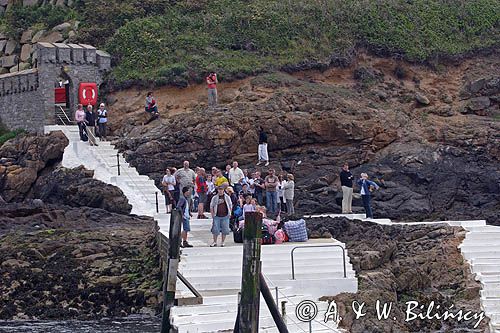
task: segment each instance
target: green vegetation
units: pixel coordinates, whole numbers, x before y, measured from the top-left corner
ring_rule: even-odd
[[[69,20],[75,19],[78,16],[74,10],[63,7],[47,5],[36,7],[25,7],[20,3],[16,3],[7,11],[2,19],[3,30],[12,37],[16,37],[25,30],[31,27],[36,26],[38,30],[50,28]]]
[[[38,9],[32,16],[31,9],[16,9],[15,14],[9,12],[4,20],[9,27],[21,28],[39,21],[48,25],[69,17],[82,20],[78,34],[81,41],[103,47],[113,55],[115,67],[112,75],[116,83],[146,83],[184,85],[191,81],[201,81],[208,70],[217,70],[221,79],[236,79],[256,73],[284,69],[294,69],[328,65],[333,58],[341,58],[354,47],[360,45],[380,54],[401,56],[411,61],[428,61],[498,45],[500,40],[500,2],[496,0],[257,0],[250,1],[232,0],[179,0],[175,1],[155,0],[78,0],[73,9]]]
[[[11,139],[16,137],[16,136],[25,132],[24,130],[20,129],[19,129],[12,131],[8,131],[0,122],[0,146],[1,146],[7,141]]]

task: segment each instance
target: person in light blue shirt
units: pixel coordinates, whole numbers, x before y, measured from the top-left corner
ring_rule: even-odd
[[[366,218],[373,218],[373,215],[371,207],[371,191],[376,190],[380,187],[374,182],[369,180],[368,179],[368,175],[365,173],[361,173],[361,177],[357,182],[360,188],[360,192],[362,199],[366,215]]]

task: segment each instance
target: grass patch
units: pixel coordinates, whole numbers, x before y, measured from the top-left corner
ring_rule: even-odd
[[[496,45],[500,43],[500,2],[496,0],[381,0],[377,1],[367,0],[256,0],[252,1],[230,0],[185,0],[175,1],[153,0],[78,0],[72,9],[44,6],[38,8],[14,6],[6,14],[3,23],[11,32],[39,23],[48,26],[73,18],[80,19],[79,40],[103,48],[113,55],[114,68],[111,77],[118,84],[134,83],[186,85],[190,82],[201,82],[208,71],[217,70],[220,80],[233,80],[258,73],[284,69],[291,70],[326,66],[335,58],[340,58],[356,45],[365,45],[373,51],[386,55],[398,55],[410,61],[434,61],[444,56],[453,56]]]
[[[4,133],[0,135],[0,146],[1,146],[7,141],[16,137],[16,136],[26,132],[22,129],[15,129],[17,130],[6,132],[2,132]],[[1,129],[0,132],[1,133],[2,133]]]

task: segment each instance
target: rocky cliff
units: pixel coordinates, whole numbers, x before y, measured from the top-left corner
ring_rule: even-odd
[[[6,142],[0,149],[0,199],[0,241],[0,320],[51,319],[87,319],[125,316],[136,313],[153,314],[158,310],[161,275],[158,264],[154,222],[151,218],[128,215],[132,208],[121,190],[92,178],[93,172],[83,168],[67,169],[60,166],[64,150],[69,141],[60,131],[42,136],[22,135]]]
[[[432,319],[405,321],[406,302],[415,300],[426,307],[434,300],[435,306],[433,313],[441,313],[452,305],[451,311],[455,312],[461,309],[475,313],[480,313],[479,295],[480,285],[473,277],[457,246],[462,242],[466,232],[461,228],[436,225],[384,226],[369,222],[353,221],[343,218],[316,218],[307,220],[307,225],[312,237],[332,237],[346,243],[350,259],[359,279],[359,291],[354,294],[342,294],[334,297],[339,307],[342,319],[341,326],[352,332],[432,332],[436,331],[457,332],[485,332],[487,319],[483,320],[477,328],[473,329],[477,320],[464,321]],[[376,301],[388,304],[392,303],[391,315],[388,320],[377,320]],[[365,304],[366,317],[356,318],[352,306],[353,301]],[[427,313],[419,308],[418,312]]]
[[[269,148],[273,167],[294,172],[298,181],[296,207],[304,213],[339,212],[340,208],[336,200],[339,194],[338,171],[343,162],[348,161],[356,176],[365,171],[382,186],[374,199],[375,216],[410,221],[415,220],[487,218],[488,223],[499,224],[500,200],[499,180],[500,138],[499,105],[500,83],[499,60],[496,54],[474,58],[437,69],[374,57],[359,53],[351,68],[331,68],[324,71],[308,71],[295,74],[273,73],[219,87],[221,107],[214,110],[206,109],[204,90],[187,89],[192,104],[186,103],[182,90],[163,89],[158,91],[160,105],[166,106],[161,120],[143,126],[140,93],[119,92],[111,96],[115,133],[123,136],[118,145],[132,164],[141,172],[159,180],[165,166],[179,166],[184,159],[190,160],[193,165],[223,167],[235,158],[244,168],[255,169],[258,127],[262,126],[269,134]]]
[[[27,199],[40,199],[47,203],[62,204],[77,207],[87,207],[102,208],[112,212],[127,214],[131,212],[131,206],[122,191],[118,188],[93,179],[93,171],[86,170],[82,167],[74,169],[67,169],[59,165],[68,141],[62,132],[52,132],[51,134],[43,136],[23,135],[8,141],[0,148],[0,194],[6,202],[18,202]]]

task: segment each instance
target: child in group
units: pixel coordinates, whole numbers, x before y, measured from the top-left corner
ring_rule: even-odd
[[[256,200],[249,195],[248,194],[245,198],[245,203],[243,206],[243,214],[245,214],[247,212],[255,212],[256,210]]]
[[[192,245],[187,242],[188,234],[190,231],[190,219],[192,215],[190,209],[191,187],[186,186],[182,188],[182,194],[180,197],[176,208],[181,212],[183,216],[182,228],[181,239],[182,237],[182,242],[180,246],[184,248],[193,247]]]

